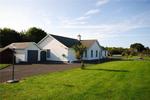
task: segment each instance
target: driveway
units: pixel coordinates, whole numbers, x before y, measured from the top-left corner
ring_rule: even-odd
[[[73,68],[79,67],[81,65],[79,64],[31,64],[27,65],[15,65],[15,78],[18,79],[22,79],[29,76],[41,74],[46,73],[58,71],[61,71]],[[2,82],[6,82],[6,81],[11,79],[12,71],[12,66],[10,66],[6,68],[0,70],[0,80],[1,84]]]

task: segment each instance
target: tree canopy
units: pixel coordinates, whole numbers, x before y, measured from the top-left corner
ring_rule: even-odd
[[[8,28],[2,28],[4,29],[0,29],[0,47],[3,47],[9,44],[14,42],[18,42],[22,40],[21,39],[20,34],[16,31],[12,29]]]
[[[137,52],[143,52],[141,51],[145,50],[144,44],[143,46],[141,43],[135,43],[133,44],[132,45],[131,43],[130,48],[137,50]]]
[[[84,62],[82,58],[83,58],[83,53],[85,52],[86,48],[84,45],[83,46],[81,42],[79,42],[79,43],[73,46],[72,48],[74,49],[76,58],[81,61],[81,69],[84,69]]]
[[[121,55],[126,49],[127,48],[117,47],[106,47],[106,50],[110,51],[109,52],[109,54],[110,56],[115,55]]]
[[[18,32],[12,29],[8,28],[5,28],[1,29],[0,27],[0,48],[4,47],[12,43],[17,42],[36,42],[36,43],[38,42],[47,35],[47,33],[41,29],[40,28],[32,27],[30,28],[26,31]]]
[[[150,55],[150,51],[149,47],[145,47],[143,44],[139,43],[134,43],[130,45],[130,48],[115,47],[106,47],[107,51],[108,49],[109,55],[110,56],[114,55],[118,55],[118,54],[123,56],[127,55],[127,56],[131,55],[129,56],[136,56],[141,54],[146,55]]]
[[[41,39],[45,37],[47,34],[46,32],[39,28],[33,27],[32,27],[28,29],[25,33],[29,40],[30,41],[38,43]]]
[[[83,54],[86,49],[86,47],[80,43],[73,46],[74,51],[75,49],[76,57],[77,59],[82,60]]]

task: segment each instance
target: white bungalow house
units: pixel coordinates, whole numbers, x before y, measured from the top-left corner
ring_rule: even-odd
[[[38,44],[38,46],[44,51],[41,51],[41,61],[49,61],[64,62],[68,62],[77,61],[76,57],[75,56],[75,52],[73,48],[71,47],[74,45],[78,43],[79,43],[80,40],[82,44],[87,48],[85,52],[84,51],[83,60],[91,61],[92,60],[99,60],[105,58],[106,58],[107,55],[106,54],[105,50],[102,48],[97,40],[81,40],[81,36],[79,34],[79,39],[75,39],[66,37],[60,36],[49,34],[41,40]]]
[[[99,60],[105,58],[106,58],[107,54],[106,50],[101,46],[97,40],[81,40],[81,36],[79,34],[79,39],[75,39],[66,37],[49,34],[46,36],[37,44],[34,42],[23,42],[13,43],[5,47],[1,50],[0,51],[0,56],[4,54],[3,58],[5,58],[5,51],[7,52],[8,49],[10,49],[14,48],[15,50],[15,57],[16,63],[24,62],[31,63],[44,62],[48,61],[57,62],[70,62],[77,61],[76,57],[75,56],[75,52],[73,48],[72,48],[74,45],[79,43],[79,41],[86,47],[86,51],[85,51],[83,56],[83,60],[90,61],[94,60]],[[9,57],[11,61],[11,59],[13,58]],[[1,56],[0,58],[2,58]]]

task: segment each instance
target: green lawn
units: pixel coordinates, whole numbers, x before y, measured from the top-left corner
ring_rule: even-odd
[[[3,100],[13,100],[11,99],[18,100],[71,100],[149,100],[150,98],[150,61],[113,61],[115,62],[111,62],[100,64],[88,66],[85,70],[81,70],[80,68],[73,69],[68,71],[58,72],[35,76],[26,78],[26,80],[22,80],[20,83],[12,84],[0,84],[0,95],[2,99]]]
[[[133,60],[137,60],[141,57],[139,56],[127,56],[129,57],[124,56],[121,58],[126,59],[127,59],[131,60],[129,59]],[[147,60],[150,61],[150,57],[148,56],[143,56],[142,58],[143,60]]]
[[[0,64],[0,69],[2,69],[9,66],[9,64]]]

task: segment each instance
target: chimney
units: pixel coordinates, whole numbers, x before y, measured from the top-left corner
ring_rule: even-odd
[[[81,41],[81,35],[79,35],[81,34],[77,35],[79,41]]]

